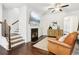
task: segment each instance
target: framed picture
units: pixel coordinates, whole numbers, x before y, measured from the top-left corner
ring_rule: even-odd
[[[52,29],[57,29],[57,22],[52,22]]]
[[[30,11],[29,20],[29,24],[32,26],[38,26],[40,23],[40,16],[36,13],[32,11],[31,13]]]

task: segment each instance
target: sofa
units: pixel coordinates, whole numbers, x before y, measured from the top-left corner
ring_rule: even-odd
[[[73,33],[69,33],[67,37],[65,37],[63,42],[59,41],[58,39],[54,40],[53,41],[50,37],[48,40],[48,51],[53,53],[57,55],[71,55],[73,51],[77,37],[78,33],[77,35],[77,32],[71,32]]]

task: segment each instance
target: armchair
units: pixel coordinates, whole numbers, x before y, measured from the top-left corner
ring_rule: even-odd
[[[68,55],[72,54],[73,49],[76,41],[77,35],[77,33],[76,32],[72,32],[74,33],[70,33],[65,39],[64,42],[59,42],[61,41],[57,40],[48,39],[48,51],[53,53],[57,55]]]

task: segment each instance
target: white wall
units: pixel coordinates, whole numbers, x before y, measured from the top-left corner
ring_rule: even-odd
[[[78,24],[78,18],[75,14],[74,16],[68,16],[64,18],[64,32],[65,34],[70,33],[74,31],[77,32]]]
[[[0,21],[2,21],[2,4],[0,4]],[[2,32],[2,27],[0,23],[0,46],[1,44],[1,39],[2,33],[1,30]]]
[[[73,16],[74,15],[75,16],[79,16],[79,11],[74,11],[72,12],[66,13],[65,17],[66,16]],[[78,17],[78,18],[79,18],[79,17]]]
[[[5,7],[3,11],[5,12],[3,13],[4,19],[6,19],[9,24],[11,24],[17,20],[18,20],[19,15],[20,11],[19,13],[19,8],[11,8],[7,9]]]
[[[78,24],[79,22],[79,11],[73,11],[75,12],[66,13],[65,17],[66,15],[66,17],[71,16],[73,18],[72,16],[76,17],[74,16],[76,16],[78,20]],[[76,20],[75,18],[74,23]],[[78,29],[78,31],[79,31],[79,30]]]
[[[0,21],[2,21],[2,4],[0,4]],[[2,26],[1,28],[1,23],[0,26],[0,37],[2,33],[1,30]]]
[[[73,12],[72,12],[68,14],[65,15],[68,16],[74,16],[72,15],[77,16],[78,20],[78,24],[79,22],[79,11],[75,11]],[[78,41],[79,39],[79,34],[78,36]],[[78,29],[78,31],[79,31],[79,30]]]
[[[26,43],[27,41],[27,31],[28,27],[27,14],[27,10],[26,6],[24,6],[20,8],[20,12],[19,19],[19,32],[25,41]]]
[[[0,45],[6,49],[8,50],[8,43],[5,37],[2,36],[2,27],[0,23]],[[2,14],[3,10],[2,8],[2,4],[0,4],[0,21],[2,21],[2,16],[3,18]]]
[[[47,35],[47,31],[49,26],[51,22],[57,21],[57,22],[62,30],[63,28],[64,24],[63,26],[63,21],[65,14],[66,13],[62,12],[60,13],[52,14],[54,13],[46,15],[42,18],[42,24],[41,25],[43,30],[41,31],[43,31],[43,35]]]
[[[20,13],[19,8],[8,8],[10,9],[3,8],[3,16],[4,18],[2,19],[6,19],[9,25],[11,25],[11,32],[13,32],[17,30],[19,26],[18,27],[18,23],[14,25],[11,24],[14,23],[17,19],[18,21],[18,18],[20,14],[18,13]]]
[[[33,9],[29,9],[28,7],[27,12],[27,17],[28,21],[27,19],[28,23],[28,33],[27,38],[28,36],[28,42],[32,41],[31,40],[31,28],[38,28],[38,36],[39,38],[42,34],[43,36],[42,31],[41,24],[42,20],[41,22],[42,19],[40,19],[40,24],[36,26],[30,26],[29,21],[29,19],[31,11],[33,11]],[[38,15],[40,14],[38,13],[37,13]]]
[[[43,35],[47,35],[47,30],[49,26],[50,23],[54,21],[57,21],[60,26],[61,29],[64,29],[64,17],[71,16],[77,16],[78,22],[79,20],[79,11],[75,11],[71,12],[65,12],[54,14],[45,15],[42,19],[42,23],[41,21],[42,24],[41,25],[43,30],[41,31],[43,31]]]

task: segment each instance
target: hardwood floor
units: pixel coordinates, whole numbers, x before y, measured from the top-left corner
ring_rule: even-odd
[[[34,44],[30,42],[29,43],[20,45],[21,46],[16,47],[9,51],[6,51],[4,48],[0,47],[0,55],[52,55],[52,53],[39,49],[36,48],[32,46]]]
[[[53,54],[46,51],[38,49],[32,46],[34,44],[30,42],[29,43],[21,45],[21,46],[15,48],[8,52],[10,53],[7,54],[12,55],[49,55]]]
[[[0,55],[6,55],[7,53],[7,52],[4,48],[0,46]]]
[[[9,51],[7,51],[1,47],[0,48],[0,54],[3,55],[55,55],[51,53],[47,51],[46,51],[33,47],[33,43],[34,44],[36,43],[28,42],[30,43],[19,45],[21,46],[16,47]],[[38,39],[38,41],[39,41],[39,40]]]

